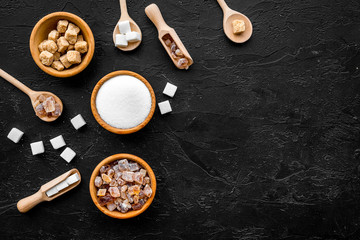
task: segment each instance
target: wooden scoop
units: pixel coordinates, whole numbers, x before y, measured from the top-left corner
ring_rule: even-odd
[[[61,112],[59,116],[55,117],[41,116],[41,117],[37,115],[40,119],[47,122],[51,122],[56,120],[61,114],[63,111],[63,105],[61,100],[54,94],[50,92],[40,91],[34,91],[32,90],[16,79],[1,69],[0,70],[0,76],[15,86],[29,96],[31,100],[33,108],[36,114],[35,107],[35,103],[38,97],[43,94],[52,96],[54,98],[55,102],[59,104],[61,109]]]
[[[217,0],[223,11],[224,16],[223,19],[223,28],[226,35],[230,40],[236,43],[243,43],[247,41],[252,35],[253,29],[251,21],[243,14],[235,11],[228,7],[228,6],[224,0]],[[243,20],[245,23],[245,31],[239,34],[235,34],[233,33],[233,29],[232,22],[235,20]]]
[[[163,46],[174,63],[179,69],[177,62],[172,56],[171,54],[171,50],[165,43],[163,39],[163,35],[169,34],[172,38],[185,57],[189,60],[188,66],[189,66],[193,64],[193,60],[187,50],[178,36],[174,29],[168,26],[164,20],[159,8],[156,4],[151,4],[145,8],[145,12],[149,19],[153,22],[156,27],[158,31],[158,37]]]
[[[133,50],[139,46],[141,42],[142,38],[142,34],[141,30],[134,20],[129,16],[127,9],[126,0],[119,0],[120,4],[121,16],[118,22],[128,20],[130,23],[131,31],[134,31],[140,33],[141,39],[140,41],[136,42],[129,42],[127,47],[118,47],[120,50],[125,51],[129,51]],[[118,23],[117,23],[114,29],[113,34],[113,38],[114,44],[115,46],[116,38],[116,34],[120,34],[119,28],[118,27]]]
[[[32,195],[22,199],[17,203],[17,207],[20,212],[24,213],[28,211],[40,203],[44,201],[51,201],[69,191],[79,185],[81,181],[81,177],[80,172],[76,169],[75,168],[58,177],[43,185],[41,187],[38,192]],[[46,192],[64,180],[71,175],[76,174],[74,173],[78,173],[80,180],[72,184],[66,188],[60,191],[56,194],[50,197],[46,196]]]

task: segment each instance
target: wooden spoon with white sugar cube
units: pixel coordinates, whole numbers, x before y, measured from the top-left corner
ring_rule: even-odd
[[[37,116],[42,120],[47,122],[51,122],[56,120],[61,114],[63,110],[63,105],[61,100],[54,94],[50,92],[40,91],[34,91],[29,88],[19,81],[1,69],[0,70],[0,76],[9,82],[29,96],[31,100],[33,108]],[[42,104],[45,102],[46,106]]]
[[[223,29],[227,37],[232,41],[236,43],[243,43],[247,41],[252,35],[253,29],[251,21],[243,14],[233,10],[229,8],[225,1],[226,0],[217,0],[219,4],[223,11],[224,16],[223,19]],[[234,31],[233,21],[241,21],[241,24],[244,24],[244,29],[239,30],[241,31]]]
[[[123,51],[130,51],[135,49],[140,45],[142,38],[142,34],[141,30],[134,20],[128,15],[126,0],[119,0],[120,4],[121,16],[113,31],[113,40],[116,47]],[[130,34],[135,36],[130,36],[131,40],[126,40],[126,35],[125,37],[126,32],[129,32],[129,31],[123,32],[121,34],[119,27],[122,22],[125,25],[130,23],[130,33],[127,34]],[[119,42],[117,44],[117,36],[118,34],[118,38],[125,38],[120,40],[120,45]]]

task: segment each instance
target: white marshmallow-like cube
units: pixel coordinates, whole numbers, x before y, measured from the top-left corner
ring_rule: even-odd
[[[81,115],[82,114],[78,114],[78,115],[71,119],[71,122],[75,129],[77,130],[87,124],[86,123],[85,121]]]
[[[76,173],[70,176],[66,179],[66,182],[70,185],[74,183],[75,183],[80,180],[80,177],[78,173]]]
[[[131,32],[130,22],[127,20],[125,21],[121,21],[118,23],[118,27],[121,34],[125,34],[129,32]]]
[[[126,36],[123,34],[116,34],[115,39],[115,46],[118,47],[127,47],[128,45],[128,41],[126,40]]]
[[[50,142],[54,149],[58,149],[66,145],[66,144],[62,135],[60,135],[50,140]]]
[[[169,101],[168,100],[166,101],[161,102],[158,104],[161,114],[165,114],[171,112],[172,110],[171,106]]]
[[[57,190],[60,191],[68,187],[69,185],[66,180],[64,181],[63,181],[56,185]]]
[[[69,163],[70,163],[72,159],[76,156],[76,154],[71,148],[67,147],[60,155],[63,159]]]
[[[60,191],[58,191],[56,186],[52,188],[46,192],[46,194],[49,198],[50,197],[58,193]]]
[[[20,130],[16,128],[12,128],[7,137],[15,143],[18,143],[22,137],[23,135],[25,133]]]
[[[174,85],[168,82],[167,83],[164,90],[163,89],[163,94],[164,94],[170,97],[174,97],[175,94],[177,90],[177,86]]]
[[[126,40],[129,42],[137,42],[141,40],[141,38],[140,33],[132,31],[133,32],[130,32],[126,33]]]
[[[37,141],[39,142],[35,142],[30,144],[31,148],[32,154],[35,155],[39,154],[44,153],[44,146],[42,141]]]

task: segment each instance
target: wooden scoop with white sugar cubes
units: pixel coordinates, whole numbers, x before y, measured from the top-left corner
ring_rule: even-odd
[[[81,177],[80,173],[77,169],[73,169],[43,185],[41,187],[38,192],[21,200],[17,203],[17,207],[20,212],[24,213],[28,211],[34,207],[38,204],[44,201],[51,201],[69,191],[79,185],[81,181]]]
[[[160,11],[160,10],[156,4],[151,4],[145,8],[145,12],[149,19],[153,22],[156,27],[158,31],[158,37],[160,41],[170,57],[177,68],[182,69],[187,69],[193,64],[193,60],[180,39],[174,29],[168,26],[164,20]]]

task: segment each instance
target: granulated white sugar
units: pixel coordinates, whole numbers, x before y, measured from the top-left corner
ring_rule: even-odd
[[[135,77],[127,75],[121,75],[110,79],[101,86],[96,97],[96,108],[101,118],[109,125],[121,129],[127,129],[135,127],[142,123],[146,119],[150,112],[152,103],[150,92],[144,83]]]

